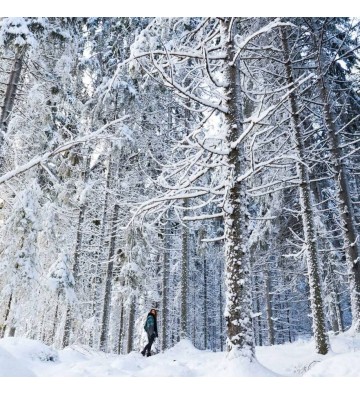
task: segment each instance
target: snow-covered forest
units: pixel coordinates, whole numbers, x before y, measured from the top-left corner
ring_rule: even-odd
[[[145,343],[144,321],[150,309],[157,308],[159,338],[152,349],[156,353],[167,352],[180,343],[202,350],[226,353],[227,357],[256,364],[261,347],[276,346],[312,338],[313,352],[321,357],[331,353],[330,341],[348,332],[356,336],[360,331],[360,174],[359,19],[342,17],[291,18],[259,17],[130,18],[126,17],[0,18],[0,338],[5,346],[9,337],[33,339],[58,350],[82,346],[88,350],[121,355],[139,352]]]

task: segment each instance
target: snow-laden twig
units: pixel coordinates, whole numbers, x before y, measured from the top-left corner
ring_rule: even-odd
[[[126,116],[119,119],[112,121],[93,132],[85,136],[80,137],[74,140],[69,141],[61,145],[54,150],[45,153],[32,159],[26,163],[17,167],[10,171],[0,177],[0,184],[1,184],[29,170],[35,166],[42,163],[46,163],[48,159],[68,150],[77,145],[85,143],[91,140],[104,138],[107,137],[102,134],[106,129],[123,121],[129,117]]]
[[[271,30],[277,27],[286,26],[294,26],[292,23],[288,22],[282,22],[281,23],[280,18],[276,18],[276,19],[257,31],[250,35],[246,37],[246,39],[241,42],[242,43],[237,44],[238,50],[231,62],[230,64],[233,65],[235,64],[237,58],[245,47],[246,47],[248,43],[256,37],[265,33],[267,33]]]

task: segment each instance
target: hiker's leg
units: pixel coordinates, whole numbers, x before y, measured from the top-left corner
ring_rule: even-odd
[[[146,345],[141,353],[142,353],[144,356],[147,351],[149,354],[150,350],[149,347],[151,347],[150,344],[150,340],[151,340],[149,336],[148,337],[148,344],[146,344]]]
[[[148,349],[148,354],[152,353],[151,352],[151,347],[155,339],[155,334],[152,334],[149,340]]]

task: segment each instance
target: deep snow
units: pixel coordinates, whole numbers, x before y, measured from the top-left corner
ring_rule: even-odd
[[[330,335],[331,351],[327,356],[316,355],[313,340],[302,339],[290,344],[261,347],[256,348],[257,362],[250,364],[240,359],[229,360],[226,353],[198,350],[188,341],[184,340],[165,352],[154,355],[149,358],[143,357],[138,351],[125,355],[105,354],[80,345],[74,345],[58,351],[35,340],[20,338],[5,338],[0,340],[0,383],[6,384],[17,390],[10,393],[61,394],[118,394],[142,394],[150,392],[155,395],[164,394],[224,394],[252,392],[254,395],[265,390],[267,394],[314,393],[314,387],[322,386],[321,393],[337,393],[352,390],[359,386],[360,368],[360,335],[349,331],[338,336]],[[314,380],[311,376],[327,376],[326,381],[319,379]],[[343,377],[334,381],[330,376]],[[153,389],[149,390],[149,381]]]

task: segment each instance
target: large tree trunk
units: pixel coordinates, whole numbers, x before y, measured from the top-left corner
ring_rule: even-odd
[[[229,168],[228,181],[224,211],[226,247],[225,253],[226,267],[226,303],[227,341],[228,350],[232,356],[244,356],[250,360],[254,359],[254,349],[251,310],[251,280],[248,255],[246,251],[247,247],[248,225],[247,204],[245,182],[237,179],[245,172],[245,155],[243,142],[239,144],[233,144],[239,137],[243,131],[242,114],[242,104],[240,76],[240,65],[239,58],[233,65],[234,51],[234,44],[236,29],[236,22],[231,26],[230,18],[226,18],[222,23],[223,35],[228,38],[227,45],[227,59],[228,65],[226,79],[229,93],[227,99],[228,112],[224,115],[228,129],[226,140],[230,150],[227,159]]]
[[[316,233],[314,223],[314,216],[312,206],[309,176],[306,166],[304,165],[305,155],[304,139],[300,125],[299,112],[294,91],[289,92],[288,100],[290,109],[291,124],[293,131],[298,156],[300,161],[297,162],[297,172],[300,183],[299,187],[301,211],[306,247],[311,307],[313,322],[313,330],[315,339],[316,349],[319,354],[326,354],[329,350],[328,339],[326,333],[323,303],[321,291],[321,281],[319,271],[320,271],[318,259],[318,248],[316,240]],[[285,27],[281,29],[281,40],[284,53],[285,69],[286,78],[289,89],[294,88],[294,81],[292,72],[292,68]]]
[[[108,264],[106,279],[103,312],[101,332],[100,339],[100,350],[106,352],[107,350],[109,331],[110,314],[111,308],[112,285],[113,277],[113,269],[115,254],[115,249],[116,233],[119,211],[119,206],[115,205],[114,209],[112,222],[111,226],[110,247],[109,249]]]

